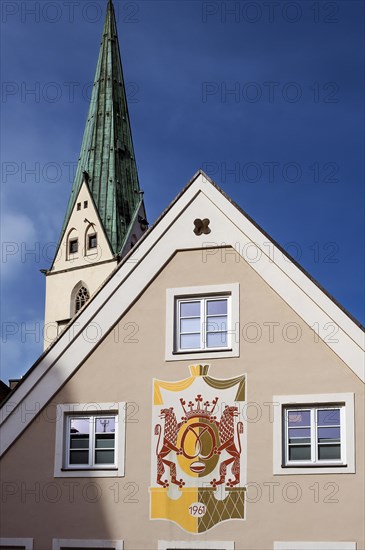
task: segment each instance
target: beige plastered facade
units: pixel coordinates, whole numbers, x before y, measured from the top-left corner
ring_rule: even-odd
[[[364,386],[360,379],[339,357],[263,279],[250,264],[231,249],[217,248],[216,253],[203,258],[201,250],[184,250],[174,255],[109,333],[2,457],[2,477],[9,483],[3,502],[2,537],[33,538],[34,550],[51,550],[54,539],[113,540],[124,541],[124,550],[157,549],[160,541],[185,541],[189,548],[221,548],[208,541],[230,541],[235,549],[256,550],[273,549],[276,541],[329,541],[334,543],[348,541],[355,543],[357,550],[364,549]],[[246,399],[249,405],[245,426],[247,438],[247,497],[245,519],[227,521],[200,535],[189,534],[173,523],[165,520],[150,520],[149,488],[151,483],[152,382],[154,378],[171,381],[189,377],[188,365],[201,362],[210,364],[210,375],[217,378],[228,378],[246,374]],[[273,475],[273,395],[328,394],[353,393],[355,405],[355,473],[327,473]],[[239,357],[170,361],[165,360],[166,330],[166,290],[172,288],[232,284],[239,284]],[[57,403],[127,402],[125,465],[125,476],[118,478],[54,478],[56,422],[54,418]],[[300,338],[294,343],[285,331],[289,323],[300,327]],[[248,328],[254,324],[261,327],[262,333],[258,340]],[[277,323],[273,342],[266,323]],[[295,499],[295,491],[299,491],[300,498]]]

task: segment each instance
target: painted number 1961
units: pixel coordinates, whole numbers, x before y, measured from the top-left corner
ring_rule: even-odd
[[[189,508],[189,512],[191,516],[195,517],[199,517],[199,518],[204,516],[206,512],[206,508],[205,504],[199,503],[200,502],[196,503],[193,503]]]

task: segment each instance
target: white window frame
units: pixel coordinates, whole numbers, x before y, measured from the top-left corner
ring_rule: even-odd
[[[25,550],[33,550],[33,539],[31,538],[0,538],[0,548],[1,546],[8,547],[21,547]]]
[[[116,550],[123,550],[124,546],[124,540],[98,540],[94,539],[90,540],[78,539],[53,539],[52,544],[52,550],[60,550],[63,548],[98,548],[96,549],[102,548]]]
[[[113,403],[63,404],[57,405],[57,415],[55,445],[55,458],[54,477],[124,477],[125,455],[125,424],[126,402],[120,402],[118,403]],[[115,441],[115,457],[116,461],[114,466],[72,466],[68,466],[68,460],[67,456],[68,448],[68,429],[69,417],[76,416],[82,416],[117,415],[116,421],[117,425]]]
[[[275,550],[356,550],[356,542],[347,542],[325,541],[320,541],[316,542],[310,541],[275,541],[273,548]]]
[[[346,448],[345,444],[346,438],[346,424],[345,422],[346,410],[344,403],[339,404],[325,405],[306,405],[284,406],[283,411],[283,420],[285,428],[284,439],[284,455],[283,459],[286,466],[290,467],[295,466],[303,466],[346,465]],[[340,410],[340,459],[319,460],[318,456],[318,435],[317,412],[324,410]],[[287,422],[287,418],[288,412],[296,412],[309,411],[310,415],[310,424],[309,426],[311,435],[310,439],[311,459],[302,461],[296,460],[291,461],[289,458],[289,426]]]
[[[118,444],[117,446],[119,429],[118,414],[117,412],[106,413],[103,411],[99,413],[89,415],[85,414],[77,415],[73,414],[67,415],[65,419],[66,423],[65,444],[65,456],[64,460],[65,468],[70,469],[98,469],[117,468],[118,460]],[[115,420],[114,445],[114,462],[108,465],[95,463],[95,452],[97,449],[95,444],[96,438],[96,419],[103,418],[103,417],[114,418]],[[71,421],[76,418],[89,419],[89,446],[88,450],[89,456],[89,461],[88,465],[72,464],[69,462],[72,449],[70,445],[70,437]],[[87,449],[79,449],[83,451]]]
[[[220,295],[177,298],[175,302],[175,327],[176,327],[174,348],[177,353],[191,353],[205,351],[217,351],[231,349],[232,334],[228,329],[228,322],[231,318],[231,294],[226,295]],[[182,335],[187,334],[180,331],[180,320],[188,318],[180,316],[180,305],[186,303],[199,303],[200,347],[198,348],[180,348],[179,341]],[[227,313],[223,315],[227,317],[227,326],[226,330],[215,331],[217,332],[226,334],[226,345],[211,347],[207,347],[207,339],[209,332],[214,332],[208,330],[208,326],[207,304],[211,301],[225,301],[227,304]],[[188,334],[194,334],[193,332]]]
[[[239,283],[223,285],[214,285],[194,287],[173,288],[166,291],[166,336],[165,359],[168,361],[207,359],[212,358],[239,357]],[[178,316],[177,305],[179,300],[207,299],[208,298],[228,298],[227,332],[228,346],[220,348],[210,348],[191,350],[178,350],[176,344],[176,337],[178,330],[177,320]]]
[[[164,550],[171,549],[184,550],[195,549],[197,550],[201,549],[226,550],[234,550],[235,546],[234,541],[172,541],[158,540],[158,550]]]
[[[332,473],[355,473],[355,442],[354,419],[354,393],[342,393],[340,394],[323,394],[295,395],[273,396],[273,408],[274,412],[273,431],[273,473],[276,475],[309,474],[314,475]],[[286,425],[284,416],[288,407],[295,410],[295,408],[302,409],[315,407],[322,408],[337,408],[343,406],[342,412],[341,425],[341,438],[342,458],[341,462],[335,461],[305,462],[299,463],[296,461],[285,465],[286,455],[287,437],[284,431]]]

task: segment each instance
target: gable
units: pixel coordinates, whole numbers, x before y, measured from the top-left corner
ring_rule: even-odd
[[[327,296],[293,263],[289,263],[276,246],[272,244],[272,254],[268,256],[267,237],[214,186],[203,174],[199,173],[162,217],[118,267],[106,283],[69,327],[29,373],[12,397],[12,408],[3,407],[3,421],[5,429],[2,439],[2,453],[6,450],[25,428],[27,423],[21,422],[19,413],[23,399],[39,403],[41,409],[79,366],[96,348],[100,340],[104,338],[123,314],[127,311],[161,270],[179,250],[201,250],[207,259],[223,247],[231,246],[271,288],[304,322],[315,330],[322,341],[360,378],[364,381],[363,350],[363,333],[339,307]],[[210,219],[210,233],[199,235],[194,234],[194,219]],[[99,327],[100,338],[96,341],[85,337],[85,332],[91,323]],[[335,341],[328,341],[328,323],[334,324],[337,331]],[[186,266],[187,271],[195,266]]]
[[[111,249],[91,193],[85,180],[80,188],[66,226],[61,237],[57,252],[50,271],[54,272],[74,268],[89,266],[94,263],[110,260],[114,256]],[[88,237],[94,233],[97,237],[97,247],[91,250],[88,245]],[[78,239],[78,249],[76,253],[70,254],[70,241],[74,239]]]

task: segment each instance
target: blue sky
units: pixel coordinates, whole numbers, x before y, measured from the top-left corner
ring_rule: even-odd
[[[136,156],[149,219],[152,223],[198,169],[202,168],[352,314],[364,323],[364,84],[363,77],[364,5],[362,1],[313,2],[308,0],[291,2],[170,0],[115,1],[117,19]],[[1,210],[2,218],[2,359],[1,378],[6,381],[24,374],[42,351],[45,278],[39,271],[50,266],[72,183],[73,166],[77,162],[97,59],[106,0],[1,1],[2,38]]]

